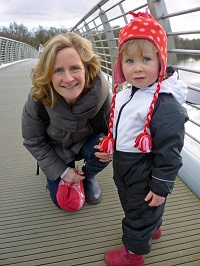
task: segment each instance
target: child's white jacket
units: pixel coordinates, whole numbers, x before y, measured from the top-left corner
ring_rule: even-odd
[[[146,116],[149,110],[150,105],[157,87],[157,82],[152,85],[152,86],[136,90],[132,97],[132,86],[129,86],[123,90],[118,93],[116,97],[116,101],[114,117],[114,123],[113,134],[114,140],[116,137],[116,123],[118,123],[117,128],[116,150],[120,151],[129,152],[141,152],[136,148],[134,148],[135,140],[138,135],[143,132],[146,120]],[[167,94],[171,94],[176,100],[177,104],[182,104],[186,101],[187,88],[186,84],[182,81],[177,79],[177,74],[175,71],[174,74],[168,78],[163,81],[161,86],[160,95],[163,93]],[[124,103],[126,105],[123,107]],[[120,120],[117,122],[118,118]],[[149,131],[150,135],[152,133]]]

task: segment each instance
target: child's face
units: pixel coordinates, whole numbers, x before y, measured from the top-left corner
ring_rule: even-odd
[[[126,53],[125,54],[125,50],[122,55],[122,61],[121,61],[123,73],[126,80],[129,83],[137,88],[143,88],[151,85],[156,82],[157,79],[159,75],[160,69],[160,64],[158,54],[155,50],[155,46],[154,48],[151,43],[147,41],[146,43],[142,45],[142,50],[135,47],[126,49]]]

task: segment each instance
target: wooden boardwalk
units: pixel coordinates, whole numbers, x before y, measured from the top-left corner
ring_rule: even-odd
[[[67,213],[56,208],[51,201],[45,189],[46,182],[43,173],[36,177],[36,162],[22,145],[21,128],[21,111],[31,86],[30,71],[36,60],[25,61],[0,69],[0,153],[0,265],[17,266],[76,266],[106,266],[102,256],[107,249],[121,247],[121,220],[123,216],[116,189],[112,179],[112,165],[109,166],[97,177],[102,188],[103,198],[99,205],[93,206],[86,204],[78,213]],[[146,256],[146,265],[157,266],[170,266],[175,265],[200,266],[200,207],[199,200],[178,178],[174,190],[168,198],[162,229],[164,235],[158,240],[154,240],[151,253]]]

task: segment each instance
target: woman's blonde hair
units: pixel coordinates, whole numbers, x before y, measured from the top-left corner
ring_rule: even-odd
[[[59,51],[67,47],[72,47],[76,50],[80,57],[84,65],[85,69],[85,82],[84,91],[90,88],[93,84],[96,77],[100,70],[100,64],[99,57],[93,52],[92,43],[87,39],[75,33],[69,32],[65,34],[60,34],[53,37],[48,41],[44,45],[44,49],[40,59],[37,65],[33,68],[31,73],[32,81],[33,86],[31,90],[31,95],[34,100],[40,100],[44,103],[42,104],[53,107],[55,104],[57,96],[57,93],[54,88],[51,81],[52,77],[54,61],[56,56]]]

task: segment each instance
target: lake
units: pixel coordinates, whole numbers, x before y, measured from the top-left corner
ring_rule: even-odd
[[[179,70],[179,78],[185,82],[186,84],[194,86],[199,88],[200,90],[200,74],[197,74],[189,72]],[[196,70],[200,70],[200,59],[199,57],[196,59],[192,58],[188,58],[184,60],[179,60],[178,65]],[[200,141],[200,127],[189,121],[185,124],[186,130],[186,131],[199,141]],[[184,106],[187,108],[188,114],[190,118],[200,124],[200,111],[199,109],[185,104]],[[187,96],[187,101],[191,102],[196,104],[197,107],[200,107],[200,92],[192,91],[194,90],[189,90]],[[199,153],[200,151],[200,145],[196,142],[192,140],[188,137],[186,137],[186,138]]]
[[[200,88],[200,74],[188,72],[180,70],[178,72],[179,74],[179,78],[185,82],[186,84],[194,86]],[[179,66],[187,67],[196,70],[200,70],[200,57],[195,58],[197,59],[192,58],[188,58],[184,60],[180,60],[178,63]],[[195,103],[200,104],[200,93],[193,90],[189,90],[187,97],[187,101]]]

